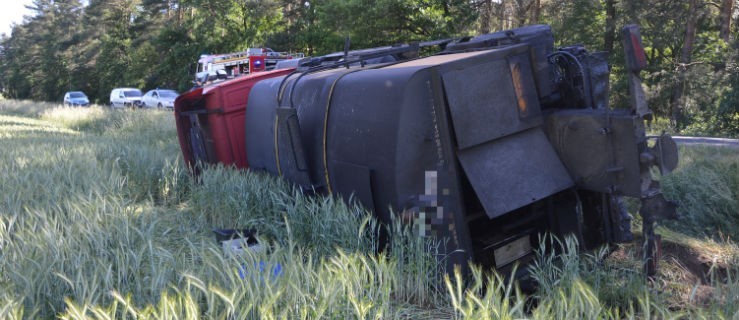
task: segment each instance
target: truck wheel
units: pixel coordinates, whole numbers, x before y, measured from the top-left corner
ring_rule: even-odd
[[[163,105],[160,103],[158,103],[157,108],[161,109],[162,107],[163,109]]]

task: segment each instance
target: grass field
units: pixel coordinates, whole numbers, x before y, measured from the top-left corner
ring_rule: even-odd
[[[578,255],[576,242],[562,239],[560,255],[542,251],[531,274],[541,284],[536,292],[524,293],[492,271],[475,269],[470,279],[441,276],[440,267],[428,253],[436,244],[420,240],[399,226],[391,226],[395,241],[391,250],[376,255],[378,224],[362,209],[331,198],[308,197],[272,177],[217,167],[204,170],[200,183],[193,183],[182,162],[171,111],[143,110],[112,111],[101,107],[75,108],[21,101],[0,100],[0,319],[204,319],[455,319],[506,319],[739,318],[739,274],[736,267],[739,249],[733,240],[739,235],[739,158],[736,151],[700,148],[682,149],[682,166],[663,182],[667,196],[682,202],[683,220],[660,227],[665,239],[665,253],[659,280],[647,285],[640,272],[638,243]],[[255,228],[266,250],[227,258],[211,233],[212,228]]]

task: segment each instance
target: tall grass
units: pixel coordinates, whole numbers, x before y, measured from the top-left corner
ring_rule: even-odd
[[[706,147],[680,148],[680,166],[677,171],[663,179],[662,184],[665,193],[668,197],[679,200],[681,218],[679,222],[667,223],[672,228],[696,236],[706,236],[715,238],[728,237],[734,239],[739,239],[739,180],[739,150],[732,148]]]
[[[0,191],[4,196],[0,215],[2,255],[0,286],[12,296],[23,297],[6,302],[7,310],[16,310],[19,302],[31,317],[74,316],[77,305],[87,314],[123,315],[127,312],[156,312],[156,305],[169,308],[169,303],[196,302],[196,306],[183,306],[183,310],[197,309],[196,317],[237,312],[245,316],[303,314],[308,318],[325,313],[334,317],[354,315],[388,315],[407,308],[391,309],[391,305],[426,305],[430,299],[399,286],[412,284],[397,279],[422,279],[436,268],[436,264],[398,264],[396,258],[376,254],[377,224],[360,208],[335,199],[307,196],[275,178],[223,168],[205,169],[199,184],[194,184],[182,167],[171,114],[160,112],[112,112],[100,109],[70,109],[24,110],[20,107],[2,119],[0,128],[10,136],[2,141],[4,151],[0,165],[3,181]],[[236,261],[226,259],[210,232],[214,228],[250,227],[259,230],[259,238],[271,247],[270,254]],[[249,282],[238,274],[259,274],[257,261],[280,266],[282,271],[274,291],[264,291],[265,281]],[[11,131],[8,124],[25,121],[33,130]],[[294,305],[296,299],[309,300],[307,304]],[[254,305],[254,310],[248,311],[248,302]],[[400,229],[397,238],[406,237]]]
[[[0,237],[0,319],[118,319],[386,319],[403,318],[418,319],[463,318],[473,319],[648,318],[735,316],[739,286],[735,273],[716,273],[715,303],[702,308],[675,311],[666,307],[659,293],[643,283],[638,267],[611,261],[605,251],[581,255],[574,240],[548,240],[551,245],[541,248],[531,274],[540,283],[537,292],[524,293],[502,275],[475,267],[469,275],[445,271],[434,255],[443,243],[413,236],[410,226],[397,223],[381,227],[362,207],[333,198],[308,195],[271,176],[220,167],[205,168],[196,184],[183,167],[171,112],[149,110],[142,112],[116,111],[100,108],[69,108],[3,100],[0,104]],[[228,257],[212,235],[212,228],[253,228],[265,249]],[[378,250],[379,228],[386,228],[393,242],[386,250]]]
[[[27,100],[0,99],[0,112],[7,115],[37,116],[46,111],[49,110],[62,107],[62,105],[57,103],[39,102]]]

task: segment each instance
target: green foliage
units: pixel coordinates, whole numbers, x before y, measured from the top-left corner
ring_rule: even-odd
[[[475,1],[451,0],[321,0],[309,1],[287,0],[177,0],[173,1],[145,0],[89,1],[85,6],[81,0],[52,1],[36,0],[33,5],[34,15],[16,27],[10,37],[1,40],[4,51],[0,59],[0,88],[10,98],[58,101],[66,90],[82,90],[98,103],[106,104],[111,88],[123,86],[139,87],[144,90],[163,87],[184,91],[190,89],[199,55],[238,51],[250,47],[270,47],[279,51],[294,51],[317,55],[343,50],[345,38],[350,37],[352,48],[375,47],[407,42],[466,36],[538,23],[552,24],[558,46],[582,44],[594,51],[612,48],[611,106],[628,107],[628,100],[619,31],[620,26],[633,23],[640,24],[649,66],[642,74],[650,106],[658,118],[669,119],[668,131],[692,134],[738,136],[739,116],[735,94],[739,87],[735,70],[737,51],[736,41],[720,36],[721,14],[726,8],[699,0],[694,8],[686,1],[545,0]],[[688,17],[696,17],[695,42],[686,43]],[[735,11],[727,15],[736,18]]]
[[[696,134],[709,135],[725,135],[733,137],[739,137],[739,75],[736,71],[736,67],[732,66],[729,70],[729,74],[728,79],[729,87],[719,94],[713,96],[712,105],[718,106],[714,108],[700,108],[695,115],[695,121],[688,125],[685,131]]]
[[[443,38],[459,34],[467,23],[471,22],[474,17],[470,8],[460,1],[424,1],[390,0],[360,1],[329,0],[315,3],[318,19],[329,30],[334,30],[332,34],[337,38],[350,37],[354,46],[360,48],[394,44],[404,42]],[[341,48],[332,48],[336,50]]]
[[[162,87],[170,87],[182,92],[188,89],[191,85],[192,73],[195,68],[195,63],[192,57],[197,57],[200,53],[196,41],[185,26],[177,25],[169,28],[163,28],[157,36],[155,49],[163,55],[157,63],[152,83],[160,83]]]
[[[735,239],[739,238],[736,226],[739,222],[737,214],[739,210],[739,160],[736,156],[736,150],[730,148],[724,149],[713,147],[686,147],[680,149],[681,156],[680,165],[676,171],[663,179],[662,186],[665,193],[669,198],[679,200],[681,218],[679,222],[668,223],[667,225],[679,231],[698,236],[712,237],[717,240],[723,237]]]
[[[568,1],[552,0],[544,8],[548,14],[544,22],[551,24],[556,37],[557,45],[562,46],[577,44],[582,44],[594,51],[603,48],[603,30],[605,30],[605,16],[601,1],[584,0]]]
[[[16,27],[11,37],[2,41],[5,51],[0,60],[0,83],[11,98],[58,101],[65,91],[82,90],[98,103],[107,104],[109,91],[115,87],[130,86],[146,90],[158,87],[168,87],[183,91],[190,88],[199,55],[243,50],[249,47],[272,47],[277,50],[291,50],[314,54],[322,54],[342,50],[345,36],[352,37],[353,49],[460,35],[475,16],[474,11],[466,1],[411,1],[407,0],[347,1],[320,0],[311,2],[283,0],[256,1],[216,0],[164,1],[136,0],[93,1],[84,6],[79,0],[61,1],[37,0],[37,15]]]

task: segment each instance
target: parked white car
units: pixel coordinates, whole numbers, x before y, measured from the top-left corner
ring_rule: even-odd
[[[143,107],[154,108],[152,107],[163,108],[163,107],[170,108],[174,108],[174,101],[180,93],[170,89],[155,89],[147,92],[143,97]]]
[[[89,106],[90,102],[87,96],[83,92],[79,91],[71,91],[64,94],[63,103],[66,106]]]
[[[111,91],[110,98],[110,106],[113,108],[136,107],[142,107],[142,94],[140,90],[135,88],[116,88]]]

